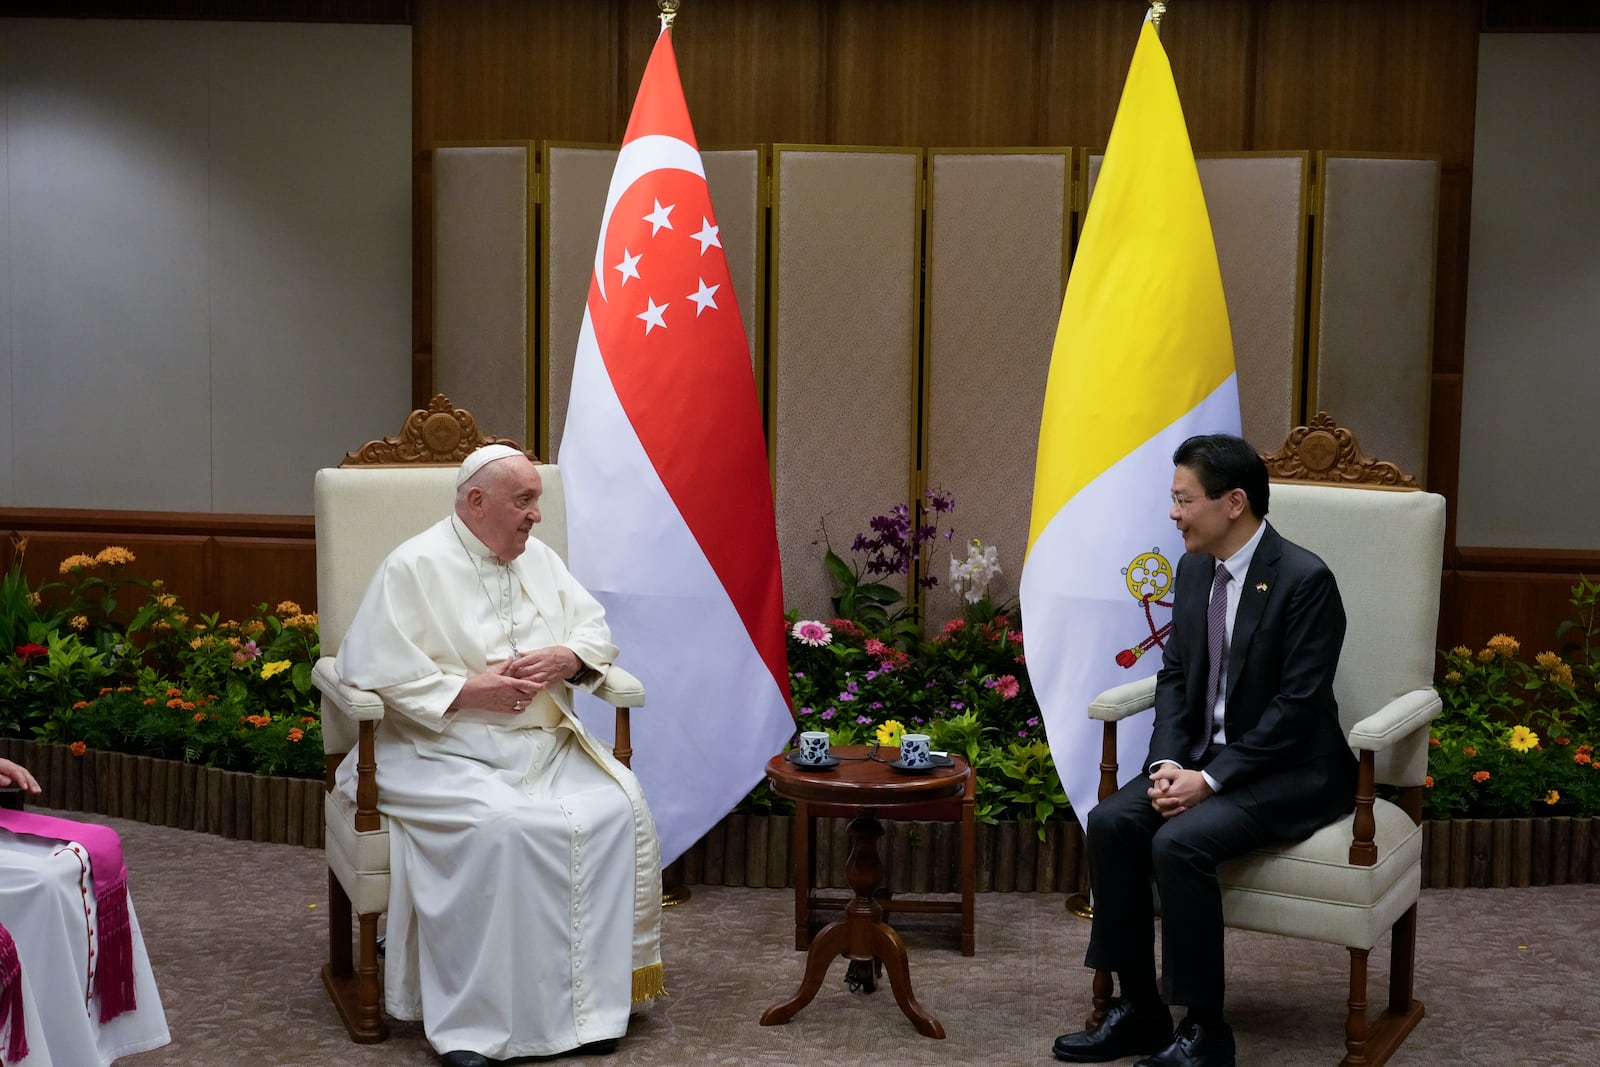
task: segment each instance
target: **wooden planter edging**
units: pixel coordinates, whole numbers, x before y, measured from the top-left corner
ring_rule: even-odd
[[[225,838],[319,847],[323,844],[323,783],[317,780],[262,776],[198,766],[175,761],[91,750],[75,757],[68,746],[0,738],[0,754],[33,770],[44,790],[39,804],[55,809],[125,818],[147,823],[215,834]]]
[[[1082,832],[1076,821],[1046,823],[1042,841],[1035,821],[978,824],[975,837],[975,877],[977,892],[1053,892],[1088,891]],[[789,863],[792,817],[728,815],[680,858],[677,865],[683,884],[781,888],[793,885]],[[960,866],[959,824],[953,822],[883,820],[884,834],[879,846],[885,874],[883,883],[897,893],[958,893]],[[816,819],[816,888],[844,888],[848,844],[847,819]]]
[[[1431,820],[1424,822],[1423,885],[1429,888],[1488,888],[1600,883],[1600,820],[1585,816],[1555,816],[1543,818]]]

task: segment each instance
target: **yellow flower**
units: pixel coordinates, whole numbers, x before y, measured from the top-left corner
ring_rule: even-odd
[[[905,728],[899,721],[890,719],[877,727],[876,736],[879,745],[888,746],[898,744],[899,737]]]
[[[1520,644],[1516,639],[1508,635],[1502,633],[1492,636],[1487,643],[1487,647],[1501,657],[1508,659],[1514,658],[1519,654]]]
[[[1538,746],[1540,740],[1537,734],[1525,726],[1519,725],[1512,729],[1509,739],[1509,744],[1512,749],[1519,752],[1526,752]]]
[[[36,592],[29,592],[27,596],[28,604],[33,607],[37,607],[41,602],[42,598],[40,593]]]
[[[159,594],[154,599],[158,607],[169,608],[176,606],[177,600],[175,596],[171,594]]]
[[[67,574],[79,569],[93,569],[96,565],[96,561],[93,557],[83,554],[75,554],[64,559],[59,566],[59,574]]]
[[[1574,685],[1574,679],[1571,667],[1565,663],[1561,663],[1551,671],[1550,676],[1551,680],[1559,684],[1570,687]]]
[[[1478,660],[1483,663],[1487,663],[1492,662],[1495,658],[1495,651],[1491,648],[1485,648],[1476,655]]]
[[[125,565],[135,561],[135,555],[129,550],[120,546],[108,546],[96,555],[95,559],[99,563],[115,566]]]
[[[86,629],[89,625],[89,621],[85,615],[79,614],[72,617],[69,624],[76,630],[81,631]]]
[[[1535,664],[1542,669],[1551,670],[1557,665],[1563,662],[1560,656],[1556,653],[1552,651],[1545,651],[1538,653],[1535,657]]]
[[[1451,654],[1460,657],[1469,657],[1472,655],[1471,650],[1464,646],[1458,645],[1451,649]]]
[[[1552,789],[1546,793],[1544,800],[1547,805],[1554,805],[1560,801],[1560,796],[1559,791]]]
[[[276,613],[280,616],[299,615],[302,610],[296,602],[287,600],[277,604]]]
[[[318,624],[318,615],[314,613],[303,613],[293,615],[284,620],[284,627],[304,631],[311,631],[316,629]]]
[[[1457,683],[1461,681],[1463,676],[1457,671],[1449,671],[1444,677],[1444,681],[1451,683]]]
[[[261,676],[262,679],[269,679],[275,675],[289,669],[291,664],[289,660],[280,660],[267,663],[262,667]]]

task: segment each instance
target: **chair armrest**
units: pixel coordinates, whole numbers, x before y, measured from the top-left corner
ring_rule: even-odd
[[[1356,749],[1377,752],[1388,750],[1420,729],[1424,729],[1442,711],[1442,701],[1436,690],[1430,687],[1405,693],[1375,713],[1360,720],[1352,728],[1349,735],[1349,744]]]
[[[617,666],[611,666],[607,671],[605,677],[592,691],[595,696],[614,707],[623,708],[642,707],[645,703],[645,688],[637,678],[627,671]]]
[[[1088,709],[1088,718],[1111,722],[1115,722],[1154,707],[1156,680],[1154,675],[1105,690],[1092,701]]]
[[[374,692],[355,688],[342,682],[335,669],[335,657],[325,656],[318,659],[313,669],[312,681],[316,688],[347,716],[356,721],[378,721],[384,717],[384,706],[381,698]]]

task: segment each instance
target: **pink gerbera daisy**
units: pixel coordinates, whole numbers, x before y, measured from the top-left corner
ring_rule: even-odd
[[[821,647],[829,645],[832,640],[832,633],[827,626],[819,621],[811,620],[802,620],[795,623],[790,634],[801,643],[814,647]]]

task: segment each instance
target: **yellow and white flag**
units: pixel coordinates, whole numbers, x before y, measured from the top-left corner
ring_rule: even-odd
[[[1148,17],[1139,37],[1067,285],[1045,395],[1037,456],[1029,547],[1019,590],[1031,681],[1042,710],[1054,759],[1080,823],[1096,802],[1101,724],[1087,719],[1087,706],[1102,690],[1156,672],[1170,623],[1170,585],[1183,544],[1168,516],[1173,450],[1195,433],[1239,432],[1240,422],[1231,334],[1212,231],[1172,72],[1155,30]],[[1119,724],[1120,781],[1138,773],[1148,745],[1149,715]]]

